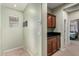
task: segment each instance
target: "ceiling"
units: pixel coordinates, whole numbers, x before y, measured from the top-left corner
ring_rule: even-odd
[[[14,9],[21,11],[24,11],[25,7],[26,7],[27,3],[3,3],[2,6],[3,6]]]
[[[24,10],[27,5],[27,3],[3,3],[2,5],[9,8],[15,9],[20,11],[24,11]],[[64,3],[49,3],[47,4],[48,8],[52,9],[57,7],[63,4]],[[17,7],[14,6],[15,4],[16,6]]]
[[[68,12],[73,12],[79,10],[79,3],[75,3],[77,4],[74,4],[69,7],[64,10]]]
[[[48,8],[53,9],[63,4],[64,3],[48,3],[47,6]]]

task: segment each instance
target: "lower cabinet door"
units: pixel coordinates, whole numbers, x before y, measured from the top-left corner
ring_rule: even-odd
[[[61,49],[60,48],[60,36],[57,36],[57,50]]]
[[[49,56],[53,54],[52,45],[52,39],[48,39],[47,44],[47,55]]]
[[[47,55],[49,56],[54,54],[60,47],[60,37],[58,36],[54,36],[50,38],[48,38],[47,43]]]
[[[57,40],[55,36],[52,40],[52,49],[53,53],[57,51]]]

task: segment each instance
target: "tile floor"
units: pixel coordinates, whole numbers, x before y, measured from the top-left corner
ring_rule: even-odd
[[[25,52],[23,48],[19,48],[21,49],[17,49],[13,51],[3,53],[3,56],[29,56],[29,55],[26,51]]]
[[[79,56],[79,41],[77,40],[71,40],[71,41],[70,45],[67,46],[64,51],[59,51],[52,55],[55,56]]]

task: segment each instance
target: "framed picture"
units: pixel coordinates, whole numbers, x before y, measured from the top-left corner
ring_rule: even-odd
[[[27,27],[27,21],[24,21],[23,23],[23,27]]]
[[[12,27],[17,27],[19,23],[19,17],[13,16],[9,16],[9,26]]]

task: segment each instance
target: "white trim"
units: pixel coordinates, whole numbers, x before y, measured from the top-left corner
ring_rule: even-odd
[[[34,56],[32,52],[30,50],[26,49],[25,50],[24,48],[25,52],[26,50],[29,55],[30,56]]]
[[[24,47],[21,46],[19,47],[13,48],[11,49],[5,50],[2,52],[8,52],[13,51]]]

